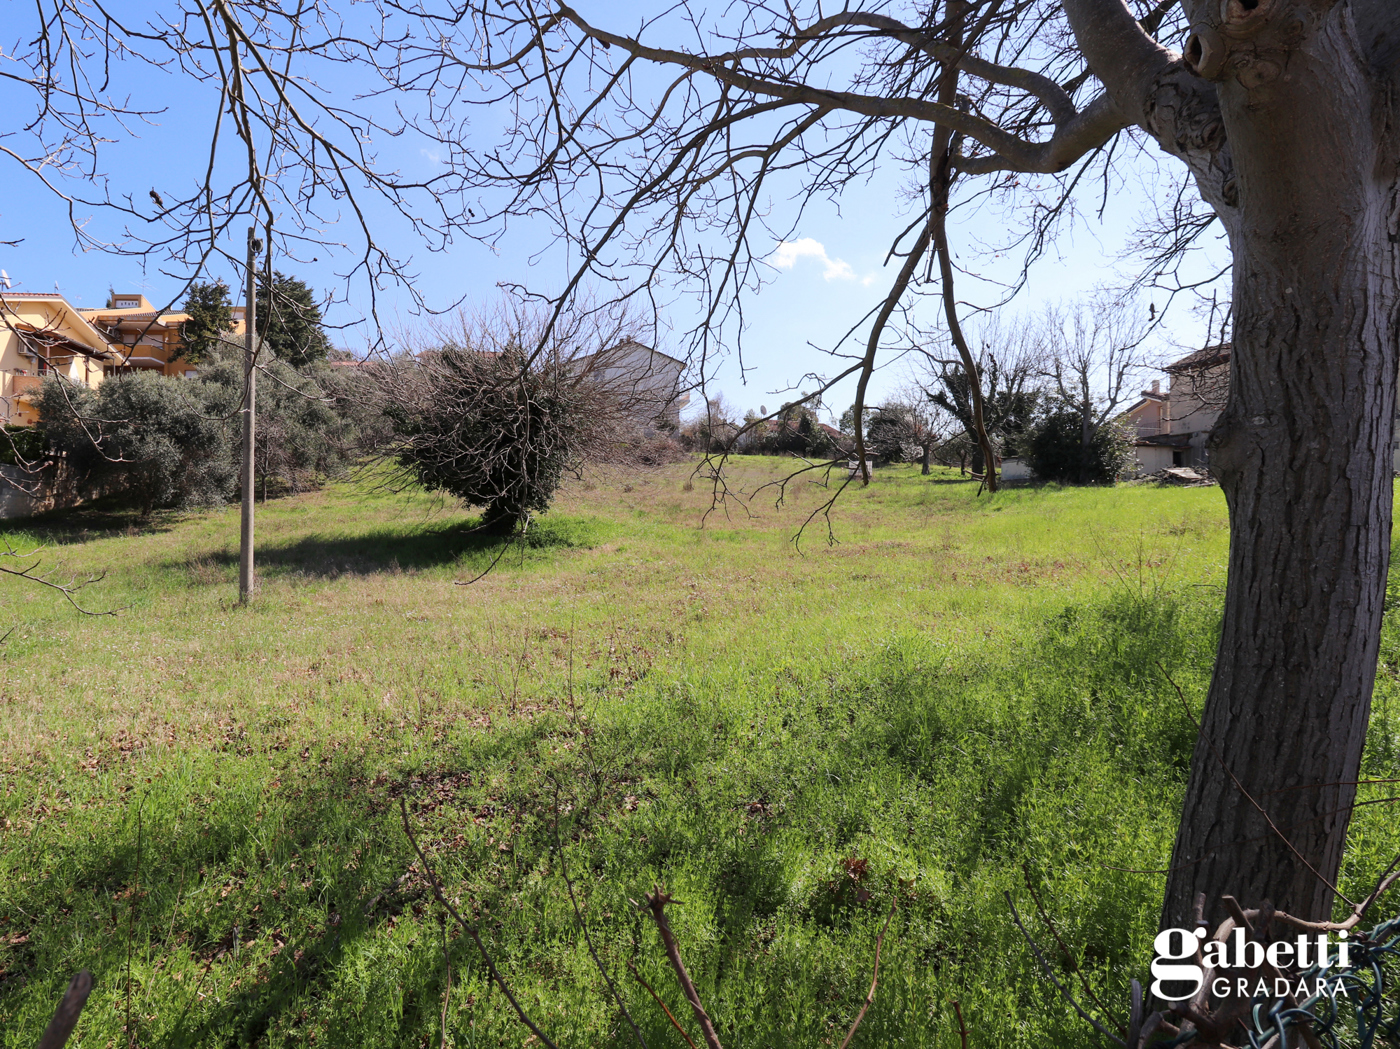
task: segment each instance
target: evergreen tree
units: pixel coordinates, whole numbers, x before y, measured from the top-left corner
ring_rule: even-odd
[[[233,333],[234,325],[228,286],[221,279],[207,283],[195,283],[190,286],[183,310],[190,318],[180,325],[184,346],[171,356],[172,360],[184,359],[197,365],[208,356],[220,340]]]
[[[277,357],[299,368],[326,358],[331,346],[322,326],[322,315],[311,290],[302,280],[274,271],[270,289],[264,275],[260,274],[258,280],[256,325],[259,336],[266,340],[267,348]]]

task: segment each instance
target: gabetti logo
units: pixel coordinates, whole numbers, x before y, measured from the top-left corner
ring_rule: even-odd
[[[1201,958],[1197,960],[1198,941],[1206,939],[1206,929],[1189,930],[1174,928],[1161,931],[1154,940],[1155,957],[1151,966],[1153,994],[1168,1003],[1193,999],[1206,983],[1206,967],[1216,970],[1209,989],[1215,997],[1282,997],[1291,994],[1300,1000],[1318,994],[1350,996],[1336,971],[1350,968],[1348,933],[1341,930],[1334,945],[1325,932],[1312,937],[1300,934],[1295,941],[1277,941],[1266,946],[1248,939],[1244,929],[1235,929],[1233,937],[1221,941],[1209,940],[1199,945]],[[1275,977],[1267,979],[1257,971],[1267,962],[1274,972],[1293,967],[1304,970],[1316,965],[1333,967],[1331,976],[1316,976],[1311,982],[1301,977]],[[1166,984],[1174,985],[1172,994],[1167,992]],[[1180,994],[1181,985],[1191,988]]]

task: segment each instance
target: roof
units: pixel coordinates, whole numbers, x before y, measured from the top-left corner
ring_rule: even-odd
[[[163,313],[135,308],[129,309],[88,309],[84,308],[77,311],[90,320],[108,322],[146,322],[167,324],[180,323],[190,318],[188,314],[180,312]]]
[[[14,321],[10,326],[26,340],[41,344],[51,353],[57,350],[66,351],[101,360],[111,360],[111,354],[104,350],[91,347],[55,331],[37,328],[25,322]]]
[[[1170,374],[1203,370],[1230,362],[1232,343],[1222,343],[1214,346],[1209,346],[1196,351],[1164,367],[1163,370]]]
[[[1141,438],[1134,442],[1135,446],[1163,446],[1175,448],[1184,448],[1189,446],[1192,434],[1188,433],[1169,433],[1152,435]]]
[[[1151,394],[1144,392],[1143,397],[1123,411],[1123,415],[1131,415],[1135,412],[1148,406],[1155,403],[1166,403],[1170,400],[1168,394]]]
[[[6,292],[0,293],[0,309],[3,309],[7,300],[15,298],[22,298],[30,301],[45,300],[59,302],[68,313],[80,330],[85,328],[90,334],[95,345],[84,344],[84,352],[90,355],[96,355],[107,347],[108,339],[93,323],[91,319],[82,311],[73,306],[61,293]]]
[[[589,354],[576,358],[577,361],[584,361],[602,355],[612,354],[630,347],[635,347],[644,351],[653,356],[660,357],[680,365],[684,369],[686,362],[680,359],[645,345],[633,339],[625,339],[604,350]]]

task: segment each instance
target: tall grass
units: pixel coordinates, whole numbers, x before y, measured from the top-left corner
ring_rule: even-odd
[[[0,1046],[32,1044],[73,970],[90,967],[98,982],[79,1030],[85,1045],[438,1045],[450,964],[446,1035],[453,1046],[521,1044],[528,1036],[487,981],[471,942],[443,923],[397,820],[402,798],[457,907],[473,917],[522,1000],[559,1045],[621,1046],[631,1039],[586,949],[562,877],[571,877],[599,953],[651,1046],[682,1042],[627,969],[629,961],[686,1022],[654,930],[632,904],[660,881],[683,903],[671,913],[688,964],[727,1047],[838,1045],[868,988],[875,936],[893,905],[877,995],[856,1044],[958,1047],[957,1000],[976,1045],[1082,1044],[1091,1038],[1037,971],[1002,897],[1008,891],[1057,965],[1118,1007],[1145,964],[1193,734],[1160,664],[1198,707],[1215,647],[1225,535],[1217,491],[1023,489],[976,500],[967,485],[896,472],[847,502],[837,520],[838,545],[792,548],[791,533],[822,493],[805,491],[781,511],[758,504],[695,527],[708,499],[678,471],[590,480],[543,521],[538,540],[473,587],[454,587],[495,555],[463,534],[460,516],[350,486],[268,505],[263,520],[265,587],[254,611],[232,608],[231,513],[170,520],[131,536],[124,521],[77,516],[29,527],[77,569],[112,568],[95,598],[134,606],[116,620],[78,619],[37,593],[6,593],[16,632],[0,652],[0,761],[5,769],[0,853]],[[1392,774],[1400,749],[1399,636],[1389,619],[1366,767]],[[1355,818],[1347,884],[1364,884],[1400,844],[1381,804]],[[1038,898],[1068,949],[1066,957],[1036,912]],[[777,464],[746,464],[754,488]]]

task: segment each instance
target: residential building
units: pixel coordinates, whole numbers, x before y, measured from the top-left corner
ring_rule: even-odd
[[[192,375],[196,369],[187,362],[172,359],[183,345],[179,326],[188,316],[181,313],[159,314],[142,295],[113,295],[104,309],[78,309],[60,294],[0,290],[0,424],[24,426],[36,424],[38,416],[34,398],[46,375],[56,375],[95,389],[107,376],[137,370],[156,370],[167,375]]]
[[[1142,391],[1142,398],[1125,412],[1124,418],[1135,430],[1134,447],[1140,472],[1151,473],[1173,466],[1209,467],[1208,436],[1225,405],[1228,393],[1230,344],[1219,344],[1196,351],[1164,367],[1170,378],[1170,390],[1161,391],[1160,381],[1154,380],[1150,390]]]
[[[685,362],[632,340],[626,340],[609,349],[578,358],[573,365],[611,390],[625,406],[646,424],[660,424],[673,429],[679,426],[680,411],[690,402],[690,392],[682,388]]]
[[[105,335],[58,293],[0,292],[0,424],[15,426],[31,426],[39,419],[34,399],[46,376],[59,375],[76,383],[96,387],[117,359]]]
[[[109,374],[139,370],[155,370],[170,376],[191,376],[197,371],[193,364],[177,358],[184,345],[180,327],[190,316],[184,313],[159,313],[144,296],[113,294],[105,308],[80,310],[83,316],[104,332],[120,360],[109,369]]]
[[[1224,343],[1200,349],[1164,367],[1171,383],[1168,393],[1161,393],[1158,381],[1125,414],[1125,418],[1138,430],[1135,445],[1140,471],[1149,473],[1171,466],[1209,467],[1208,435],[1227,404],[1229,388],[1231,344]],[[1400,474],[1400,438],[1392,448],[1394,473]],[[1396,432],[1400,436],[1400,415],[1398,411]]]

